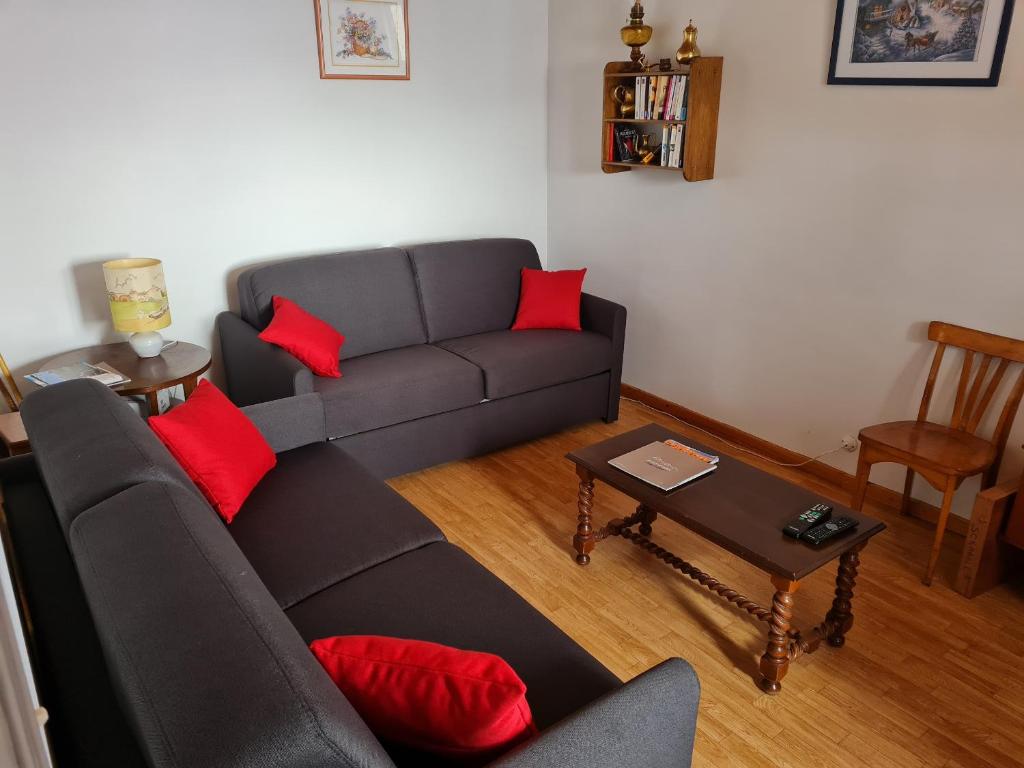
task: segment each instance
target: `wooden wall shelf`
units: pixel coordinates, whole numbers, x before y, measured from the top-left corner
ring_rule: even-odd
[[[603,106],[601,166],[604,173],[618,173],[636,170],[658,170],[679,172],[686,181],[695,182],[714,178],[721,87],[724,59],[720,57],[702,57],[693,61],[691,65],[667,72],[638,72],[630,62],[610,62],[605,67],[602,86]],[[687,111],[685,120],[620,119],[617,105],[612,96],[613,90],[626,79],[634,79],[638,76],[676,75],[685,73],[688,77]],[[682,168],[668,167],[660,165],[610,161],[606,158],[610,132],[614,132],[615,124],[657,125],[685,125]]]

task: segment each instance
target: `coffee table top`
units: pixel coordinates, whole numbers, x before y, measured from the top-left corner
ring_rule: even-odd
[[[112,387],[112,391],[124,395],[146,394],[177,385],[202,374],[211,366],[211,353],[203,347],[185,342],[180,341],[153,358],[139,358],[127,342],[114,343],[82,348],[52,358],[39,366],[40,371],[84,362],[93,364],[105,362],[132,380],[127,383]]]
[[[608,460],[657,440],[675,439],[699,449],[716,453],[711,449],[659,425],[651,424],[570,453],[567,458],[592,473],[594,477],[662,515],[686,527],[764,571],[792,580],[799,580],[834,560],[845,551],[883,531],[887,527],[880,521],[835,503],[787,481],[724,454],[715,472],[671,492],[664,492],[608,464]],[[817,503],[826,503],[833,507],[833,517],[848,516],[859,520],[858,529],[819,549],[785,536],[781,530],[786,523]]]

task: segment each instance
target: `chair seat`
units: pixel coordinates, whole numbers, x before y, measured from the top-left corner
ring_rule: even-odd
[[[867,445],[895,452],[899,458],[912,459],[911,464],[920,464],[944,473],[965,477],[980,473],[989,467],[997,457],[996,447],[991,442],[962,431],[930,422],[901,421],[876,425],[863,429],[860,433],[860,440]]]

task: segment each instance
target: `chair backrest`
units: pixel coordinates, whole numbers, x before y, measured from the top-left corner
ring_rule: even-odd
[[[941,322],[932,322],[929,326],[929,339],[938,343],[921,402],[918,420],[923,422],[927,418],[937,379],[946,349],[950,346],[964,350],[964,358],[961,370],[950,424],[952,428],[974,434],[985,416],[1011,365],[1024,364],[1024,341],[1014,339]],[[1010,391],[998,420],[992,439],[1001,455],[1024,394],[1024,367],[1022,367]]]

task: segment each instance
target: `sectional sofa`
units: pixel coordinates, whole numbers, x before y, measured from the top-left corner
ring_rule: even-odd
[[[379,742],[317,663],[306,644],[325,635],[374,634],[425,640],[501,655],[528,685],[527,697],[541,732],[527,743],[491,764],[505,768],[685,767],[690,764],[699,694],[698,682],[688,663],[671,659],[625,684],[445,536],[438,528],[329,437],[322,395],[311,393],[244,408],[277,454],[278,464],[260,483],[230,526],[224,524],[147,426],[117,396],[95,382],[75,381],[37,391],[24,400],[23,416],[35,453],[0,462],[0,491],[25,605],[29,613],[42,702],[50,711],[50,732],[59,765],[178,768],[282,768],[428,766],[451,764],[443,759]]]
[[[246,270],[238,279],[239,314],[224,312],[217,321],[229,395],[237,405],[248,405],[317,391],[324,400],[328,436],[375,472],[386,477],[482,453],[541,436],[584,421],[617,419],[626,316],[624,307],[589,294],[582,296],[581,332],[554,330],[509,331],[517,311],[521,269],[541,267],[535,246],[522,239],[480,239],[298,258]],[[318,378],[286,352],[256,338],[273,317],[272,296],[285,296],[345,334],[340,379]]]

